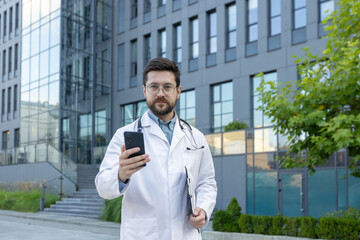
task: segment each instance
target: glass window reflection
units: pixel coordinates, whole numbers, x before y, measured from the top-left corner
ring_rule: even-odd
[[[45,50],[49,48],[49,23],[46,23],[40,27],[40,51],[41,51]]]
[[[57,19],[53,19],[50,23],[50,47],[51,47],[55,45],[60,44],[60,30],[59,32],[60,26],[60,18],[55,18]]]
[[[49,65],[50,65],[50,75],[54,74],[59,72],[60,64],[60,46],[57,46],[50,49],[50,61],[51,61]]]
[[[255,172],[255,215],[264,215],[271,216],[277,214],[277,183],[277,173],[274,171],[269,171],[265,172]]]
[[[182,92],[180,95],[179,104],[179,109],[178,114],[180,118],[185,120],[186,121],[191,125],[195,126],[195,90],[191,90],[191,91]]]
[[[228,82],[226,83],[220,84],[213,86],[212,117],[212,128],[214,132],[218,132],[223,131],[223,129],[226,125],[232,121],[233,121],[233,89],[232,82]]]

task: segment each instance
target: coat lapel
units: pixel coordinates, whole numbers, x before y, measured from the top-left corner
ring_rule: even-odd
[[[154,122],[149,116],[147,112],[146,111],[144,115],[143,113],[142,122],[142,126],[145,128],[150,128],[150,134],[152,134],[160,138],[166,142],[168,142],[166,137],[165,135],[157,123]],[[148,109],[147,111],[149,111]]]
[[[181,129],[179,123],[179,117],[177,117],[177,118],[174,129],[171,145],[170,150],[170,155],[174,149],[175,149],[177,145],[181,140],[184,136],[185,134]]]

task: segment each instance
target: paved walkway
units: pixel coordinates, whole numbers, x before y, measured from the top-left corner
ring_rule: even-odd
[[[120,230],[120,224],[109,222],[105,222],[94,219],[61,215],[46,213],[24,213],[0,210],[0,239],[9,240],[37,240],[41,239],[58,240],[105,240],[119,240]]]

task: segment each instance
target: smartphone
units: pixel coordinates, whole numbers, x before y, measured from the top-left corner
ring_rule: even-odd
[[[135,147],[139,147],[140,149],[140,151],[133,154],[129,156],[129,158],[145,154],[145,151],[143,134],[142,132],[138,132],[126,131],[125,133],[124,131],[125,146],[127,150]],[[141,167],[145,167],[146,166],[146,162],[145,164],[141,165]]]

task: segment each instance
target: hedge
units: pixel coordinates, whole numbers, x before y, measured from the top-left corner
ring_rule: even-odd
[[[315,239],[319,238],[324,239],[335,239],[360,240],[360,210],[352,209],[340,213],[331,214],[330,216],[322,217],[317,219],[312,217],[289,217],[277,215],[275,216],[261,216],[237,213],[239,208],[241,210],[240,206],[236,207],[237,201],[233,199],[226,210],[222,210],[215,212],[213,220],[213,231],[251,233],[269,235],[283,235],[297,237],[303,237]],[[234,214],[234,209],[237,209],[236,214]]]

